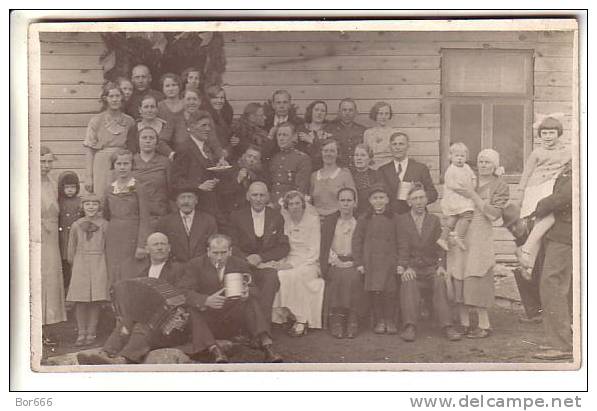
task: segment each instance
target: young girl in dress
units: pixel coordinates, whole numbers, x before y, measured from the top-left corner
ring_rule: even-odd
[[[541,123],[538,129],[538,134],[541,140],[541,146],[532,151],[525,165],[518,188],[519,191],[523,192],[522,197],[520,218],[532,216],[539,200],[552,194],[554,182],[566,163],[571,159],[571,150],[560,142],[560,138],[563,133],[563,127],[560,121],[552,117],[547,117]],[[524,245],[518,248],[516,253],[523,268],[528,274],[532,271],[543,235],[550,229],[554,222],[554,216],[550,214],[542,219],[536,220],[532,230]]]
[[[473,216],[474,206],[473,201],[457,193],[453,190],[466,187],[472,190],[476,187],[476,175],[466,162],[468,155],[468,150],[465,143],[455,143],[450,146],[450,164],[446,171],[444,178],[444,195],[441,202],[442,211],[444,215],[444,226],[440,237],[437,242],[444,250],[448,251],[448,239],[450,235],[456,244],[462,249],[466,250],[463,239],[467,231]]]
[[[397,130],[390,126],[390,121],[393,115],[391,107],[387,102],[377,102],[372,108],[369,115],[370,119],[376,122],[376,126],[368,129],[364,132],[363,142],[370,147],[374,154],[373,157],[374,162],[372,168],[376,170],[383,165],[392,161],[393,157],[390,147],[390,136]]]
[[[80,186],[79,179],[76,173],[72,171],[65,171],[59,176],[58,185],[58,200],[60,212],[59,217],[59,231],[60,249],[62,261],[64,284],[64,289],[68,290],[71,274],[71,267],[68,261],[68,247],[71,225],[81,217],[81,200],[79,196]]]
[[[68,259],[72,267],[72,274],[71,283],[66,300],[75,303],[75,313],[78,331],[78,336],[74,346],[80,346],[94,343],[96,338],[96,330],[102,302],[109,300],[108,291],[108,281],[105,250],[106,233],[108,222],[99,215],[101,201],[99,197],[93,194],[88,194],[82,198],[81,202],[85,216],[73,223],[70,234],[68,252]]]
[[[369,293],[375,320],[374,332],[378,334],[397,334],[398,331],[395,322],[397,302],[397,281],[396,277],[397,259],[397,231],[396,218],[389,206],[390,199],[384,185],[374,185],[371,190],[369,196],[370,210],[358,219],[352,242],[352,253],[357,271],[364,275],[364,289]]]

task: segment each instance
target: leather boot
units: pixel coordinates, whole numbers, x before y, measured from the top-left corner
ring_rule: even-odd
[[[343,328],[344,316],[341,314],[337,313],[334,313],[330,314],[330,331],[331,335],[335,337],[340,339],[344,337],[344,332]]]
[[[353,311],[350,311],[348,317],[347,325],[346,329],[346,333],[345,337],[350,339],[355,338],[358,332],[358,318],[357,314]]]
[[[229,362],[228,358],[222,349],[221,349],[217,344],[210,347],[209,350],[210,353],[213,358],[214,363],[227,363]]]

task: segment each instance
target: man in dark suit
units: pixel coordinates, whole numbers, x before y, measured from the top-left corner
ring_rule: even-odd
[[[276,269],[263,267],[264,263],[284,258],[290,250],[288,237],[284,233],[284,220],[279,212],[266,206],[269,201],[269,193],[266,185],[261,182],[253,182],[248,189],[247,196],[250,206],[233,212],[230,217],[227,233],[232,239],[234,255],[244,258],[252,268],[255,281],[259,289],[259,300],[266,318],[271,321],[272,307],[274,299],[280,285]]]
[[[206,169],[216,166],[218,161],[209,146],[208,141],[212,132],[212,126],[213,122],[209,113],[205,111],[198,111],[193,113],[187,123],[189,128],[189,137],[185,142],[181,144],[181,149],[177,153],[172,165],[171,180],[177,188],[184,187],[193,187],[200,190],[200,194],[199,203],[202,210],[215,216],[218,210],[215,190],[219,180],[214,174]]]
[[[187,337],[184,332],[176,330],[167,336],[162,334],[158,331],[152,331],[147,324],[133,322],[126,318],[119,318],[113,331],[104,345],[102,351],[96,354],[78,353],[79,364],[115,364],[140,363],[150,350],[165,347],[170,347],[185,344]],[[133,258],[124,262],[120,269],[127,274],[120,278],[127,279],[145,277],[157,278],[173,285],[184,275],[183,265],[169,260],[170,246],[167,238],[164,234],[157,232],[148,236],[146,247],[148,257],[140,261]]]
[[[398,214],[406,213],[410,208],[406,200],[408,188],[413,183],[418,182],[422,184],[426,193],[427,198],[429,205],[438,199],[438,194],[430,175],[429,170],[425,165],[414,160],[408,157],[409,141],[408,135],[402,132],[396,132],[390,136],[390,147],[394,157],[394,161],[384,165],[378,169],[378,173],[390,196],[391,206],[394,212]]]
[[[572,302],[573,250],[572,243],[572,221],[573,215],[572,202],[572,176],[571,161],[569,161],[556,179],[552,194],[538,202],[535,212],[536,219],[544,218],[553,212],[555,221],[552,227],[544,236],[544,242],[545,258],[543,264],[543,271],[540,281],[540,297],[543,308],[543,322],[547,338],[552,348],[536,353],[535,358],[546,360],[564,360],[573,358]]]
[[[158,222],[157,227],[157,231],[163,233],[170,239],[171,249],[174,261],[184,263],[195,257],[205,254],[207,247],[207,241],[209,237],[217,232],[217,228],[215,218],[211,215],[203,212],[196,208],[198,201],[198,190],[192,187],[180,187],[174,190],[176,205],[178,210],[161,218]]]
[[[398,244],[398,262],[397,273],[401,278],[400,300],[402,323],[404,328],[400,336],[404,340],[410,342],[416,340],[416,328],[419,312],[421,291],[432,295],[432,304],[437,321],[443,329],[447,338],[451,341],[461,340],[461,336],[453,327],[450,307],[448,301],[446,286],[445,253],[436,242],[441,234],[441,224],[438,217],[426,211],[427,197],[424,187],[420,184],[415,184],[409,191],[407,200],[410,208],[410,212],[400,215],[397,221],[399,235]]]
[[[190,309],[192,332],[193,351],[198,353],[208,350],[216,363],[228,363],[228,358],[216,343],[216,337],[228,338],[235,335],[240,328],[244,328],[259,345],[265,354],[264,362],[282,362],[282,358],[272,350],[272,341],[269,331],[269,321],[265,317],[258,302],[254,296],[254,291],[249,290],[249,296],[236,299],[230,299],[224,296],[224,278],[229,273],[246,273],[250,272],[250,266],[244,259],[232,256],[231,240],[228,236],[221,234],[216,234],[210,237],[206,255],[192,259],[186,266],[185,275],[177,284],[178,289],[185,290],[187,305]]]

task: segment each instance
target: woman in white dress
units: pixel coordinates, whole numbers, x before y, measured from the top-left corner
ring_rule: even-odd
[[[297,191],[289,191],[283,198],[283,214],[285,221],[285,234],[289,237],[290,251],[287,257],[275,263],[280,283],[280,288],[273,305],[273,323],[285,323],[289,318],[293,318],[295,322],[290,331],[291,336],[301,336],[306,334],[308,328],[322,328],[322,322],[321,317],[325,283],[320,277],[319,255],[320,251],[320,219],[317,213],[311,206],[307,204],[303,194]]]

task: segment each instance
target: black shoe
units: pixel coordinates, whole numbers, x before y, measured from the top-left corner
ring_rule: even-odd
[[[262,349],[265,355],[264,360],[264,362],[269,363],[282,363],[283,361],[283,357],[275,352],[273,350],[271,345],[263,345]]]
[[[227,363],[229,362],[228,358],[221,348],[217,345],[212,345],[214,346],[210,347],[209,351],[213,358],[214,363]]]
[[[344,316],[336,315],[338,314],[332,314],[334,315],[330,315],[330,333],[336,338],[340,339],[344,338],[343,322]]]
[[[450,341],[459,341],[462,339],[462,335],[452,326],[450,325],[445,327],[445,332],[446,338]]]

